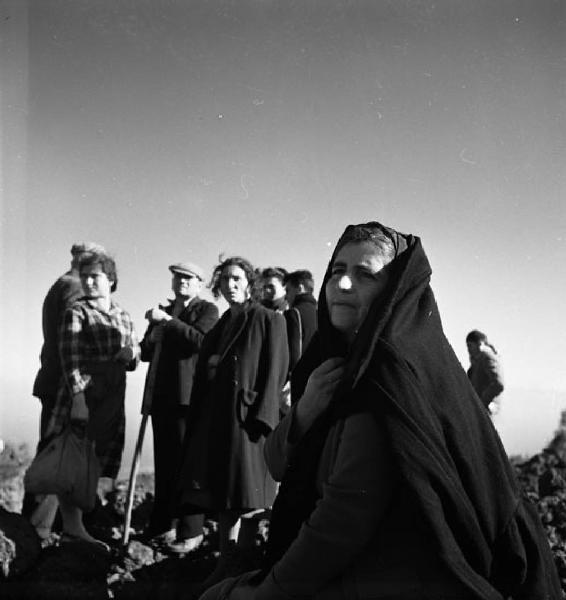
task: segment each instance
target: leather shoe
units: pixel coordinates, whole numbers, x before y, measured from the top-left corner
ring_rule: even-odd
[[[197,549],[202,543],[204,538],[203,534],[193,537],[180,540],[167,544],[167,550],[175,554],[187,554]]]

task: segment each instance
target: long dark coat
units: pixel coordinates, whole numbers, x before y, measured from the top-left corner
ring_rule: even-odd
[[[288,351],[285,321],[281,314],[271,311],[256,303],[248,303],[237,317],[229,340],[220,356],[214,376],[209,380],[208,365],[211,356],[217,354],[224,327],[229,323],[230,314],[228,310],[206,337],[198,360],[190,410],[183,465],[180,472],[181,503],[189,503],[213,510],[265,508],[272,505],[276,491],[276,484],[268,472],[263,455],[265,437],[279,423],[279,403],[281,391],[286,379],[288,367]]]
[[[171,528],[173,517],[173,504],[186,428],[186,414],[190,400],[198,355],[206,333],[211,330],[218,320],[218,309],[214,304],[198,297],[191,300],[178,316],[162,324],[164,332],[156,373],[151,409],[154,449],[155,497],[148,531],[158,534]],[[145,361],[153,360],[155,345],[150,339],[154,325],[150,324],[141,343],[141,359]],[[174,300],[163,310],[172,316]]]

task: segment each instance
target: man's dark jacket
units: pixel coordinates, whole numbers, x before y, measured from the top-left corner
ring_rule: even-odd
[[[293,306],[283,313],[287,324],[287,331],[289,347],[289,371],[291,372],[301,356],[310,342],[317,328],[317,301],[311,293],[305,293],[296,296]]]
[[[62,374],[58,348],[59,329],[64,311],[83,295],[83,290],[79,278],[69,271],[57,279],[48,292],[45,298],[42,309],[42,324],[44,340],[40,355],[41,365],[34,382],[33,395],[43,399],[56,397],[60,378]]]
[[[164,334],[154,387],[152,411],[171,408],[180,405],[189,405],[196,363],[204,336],[215,324],[218,320],[219,316],[218,308],[212,303],[198,297],[190,301],[188,305],[179,315],[164,323]],[[152,357],[155,345],[148,340],[154,325],[150,325],[147,330],[141,343],[141,360],[150,361]],[[173,302],[163,309],[169,314],[172,314]]]

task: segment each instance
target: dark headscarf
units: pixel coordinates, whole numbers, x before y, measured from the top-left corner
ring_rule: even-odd
[[[514,600],[558,600],[562,595],[546,537],[533,506],[522,497],[501,442],[485,410],[476,397],[465,373],[444,335],[438,310],[430,285],[431,269],[419,238],[399,233],[374,222],[365,224],[362,228],[389,233],[395,242],[395,259],[386,267],[389,271],[388,287],[373,303],[351,347],[347,348],[330,321],[325,290],[335,255],[360,227],[349,226],[337,244],[323,282],[318,308],[319,332],[294,370],[292,386],[294,398],[299,398],[313,369],[327,358],[339,355],[346,356],[345,376],[328,409],[300,441],[286,471],[273,511],[265,567],[266,571],[281,557],[313,510],[318,499],[315,484],[317,466],[328,431],[334,421],[358,410],[369,410],[384,425],[402,482],[442,562],[479,600],[499,600],[512,596]]]

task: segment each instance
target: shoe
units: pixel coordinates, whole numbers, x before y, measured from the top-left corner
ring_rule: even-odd
[[[197,536],[176,541],[167,544],[167,550],[175,554],[187,554],[197,549],[202,543],[204,538],[203,533]]]
[[[109,553],[110,551],[110,546],[101,540],[98,540],[94,538],[90,539],[69,533],[63,532],[60,538],[60,544],[81,543],[87,544],[99,550]]]

